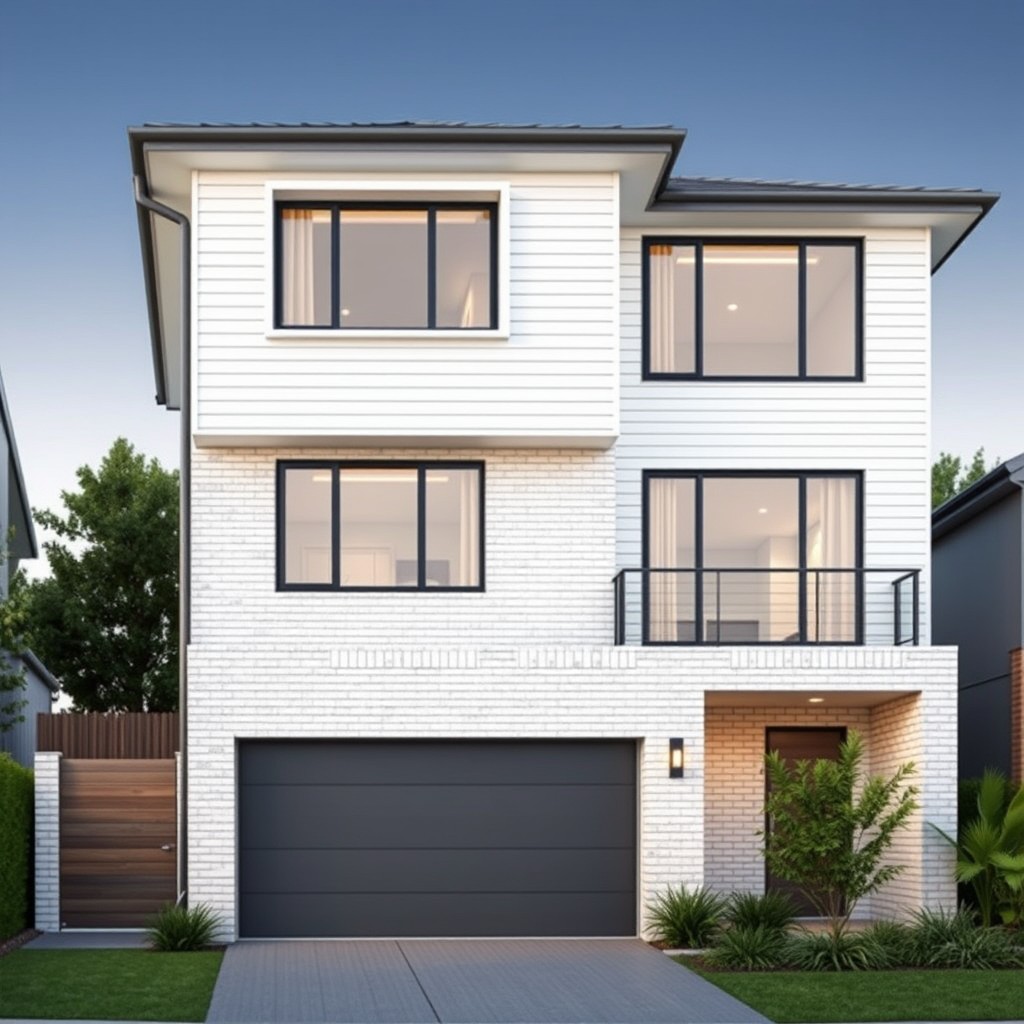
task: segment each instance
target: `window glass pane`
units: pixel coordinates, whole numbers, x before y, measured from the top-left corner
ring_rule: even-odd
[[[424,328],[428,326],[427,281],[427,212],[423,210],[393,210],[341,210],[340,218],[340,327],[345,328]]]
[[[340,511],[341,585],[346,586],[417,586],[417,473],[415,469],[352,469],[340,469]]]
[[[281,322],[290,326],[329,326],[331,322],[331,212],[327,210],[295,209],[281,209]]]
[[[487,328],[491,326],[491,212],[487,210],[437,210],[436,215],[436,326],[454,328]]]
[[[478,586],[480,581],[479,569],[480,549],[480,517],[479,472],[474,469],[438,469],[426,469],[426,586]]]
[[[648,563],[650,568],[692,569],[695,563],[695,483],[694,479],[650,478],[648,486]],[[651,572],[648,576],[647,592],[648,608],[648,638],[655,642],[693,642],[695,638],[694,572]]]
[[[695,371],[695,250],[693,246],[650,245],[648,252],[649,290],[648,329],[649,359],[651,373],[691,373]]]
[[[296,469],[285,469],[284,498],[284,583],[328,584],[332,582],[331,537],[332,502],[331,469]]]
[[[705,570],[704,610],[708,639],[714,641],[720,634],[722,643],[732,640],[775,642],[799,640],[799,574],[790,570],[799,568],[799,481],[795,478],[706,478],[704,482],[703,563]],[[768,570],[764,571],[713,573],[714,569]]]
[[[835,245],[831,246],[807,246],[807,372],[813,376],[853,376],[856,371],[856,252],[854,246]]]
[[[703,369],[707,376],[795,376],[798,372],[798,250],[796,246],[728,246],[706,245],[703,250]]]
[[[825,642],[853,642],[856,637],[856,601],[858,582],[855,572],[813,571],[852,568],[857,565],[856,531],[856,482],[854,478],[809,478],[807,482],[807,496],[808,640]]]

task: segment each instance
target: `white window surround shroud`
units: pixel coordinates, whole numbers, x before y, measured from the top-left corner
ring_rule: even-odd
[[[388,341],[393,340],[455,341],[508,340],[510,332],[510,288],[509,273],[510,251],[510,182],[497,180],[365,179],[332,178],[324,180],[274,179],[265,183],[265,255],[266,283],[265,332],[268,340]],[[308,328],[276,328],[274,320],[275,274],[274,227],[275,203],[279,200],[299,200],[303,199],[336,202],[347,200],[393,202],[399,201],[446,202],[498,202],[497,266],[498,314],[497,327],[488,329],[447,329],[442,328],[397,330]]]

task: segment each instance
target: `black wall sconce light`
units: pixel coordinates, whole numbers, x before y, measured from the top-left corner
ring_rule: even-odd
[[[671,738],[669,742],[670,755],[669,762],[669,778],[682,778],[684,775],[684,742],[682,738]]]

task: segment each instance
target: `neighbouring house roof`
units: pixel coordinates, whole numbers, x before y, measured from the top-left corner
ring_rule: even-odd
[[[623,217],[629,208],[632,226],[667,223],[683,225],[712,212],[723,223],[741,223],[779,230],[810,224],[816,216],[829,224],[847,217],[865,224],[927,225],[932,228],[932,271],[937,270],[972,231],[998,199],[998,194],[972,189],[670,176],[687,136],[685,130],[669,125],[601,125],[440,121],[332,122],[176,122],[148,123],[128,130],[133,172],[145,194],[188,214],[183,158],[209,161],[212,154],[230,151],[234,166],[261,153],[308,153],[331,148],[349,152],[380,144],[382,152],[449,147],[460,153],[506,149],[517,154],[564,153],[593,163],[600,154],[617,154],[624,172],[620,175]],[[158,403],[175,405],[169,398],[167,341],[161,311],[161,289],[152,214],[140,207],[138,213]],[[155,179],[158,166],[164,168],[163,190]],[[173,261],[169,252],[163,252],[165,269]]]
[[[2,374],[0,374],[0,426],[7,438],[9,454],[9,467],[0,467],[0,472],[9,471],[11,525],[14,529],[12,553],[16,558],[34,558],[38,556],[38,547],[29,503],[8,404],[3,384]]]
[[[1020,491],[1024,486],[1024,452],[997,466],[976,482],[935,509],[932,514],[932,539],[938,539],[974,517],[1009,494]]]
[[[60,683],[34,653],[30,649],[22,652],[19,656],[22,661],[33,673],[37,677],[54,693],[60,693]]]

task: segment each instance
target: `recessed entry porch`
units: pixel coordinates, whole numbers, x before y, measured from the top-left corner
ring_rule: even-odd
[[[928,827],[922,810],[934,801],[955,800],[955,790],[943,795],[944,778],[929,778],[921,693],[915,692],[869,691],[822,691],[713,692],[705,694],[704,799],[704,839],[705,883],[716,890],[762,892],[773,882],[766,873],[759,833],[765,826],[764,806],[766,781],[763,759],[767,749],[776,749],[792,760],[834,756],[838,744],[851,729],[860,733],[865,743],[865,770],[871,774],[890,774],[901,764],[912,760],[918,768],[911,782],[920,788],[921,811],[916,812],[908,829],[897,836],[890,855],[893,862],[905,865],[902,874],[879,893],[858,905],[853,916],[860,919],[899,918],[921,906],[956,900],[951,880],[936,862],[933,831]]]

